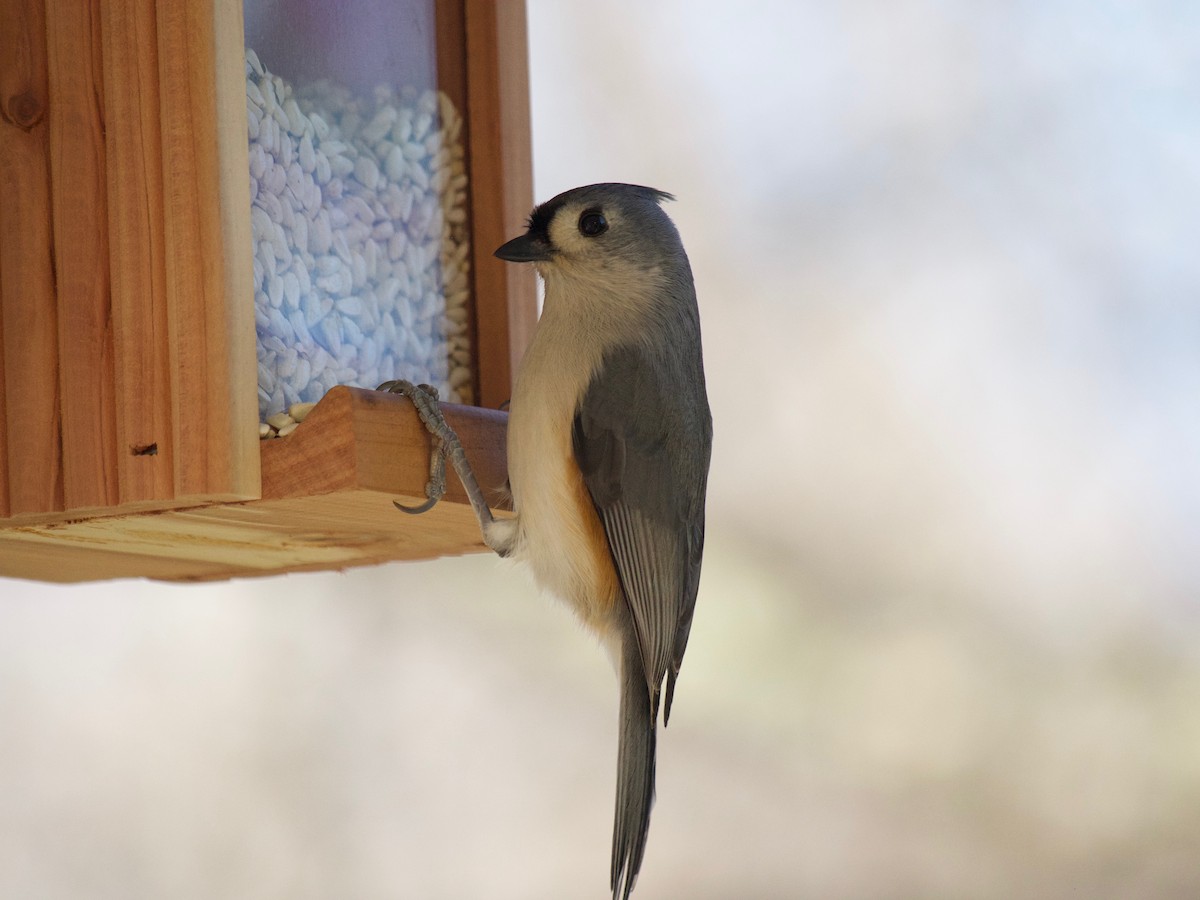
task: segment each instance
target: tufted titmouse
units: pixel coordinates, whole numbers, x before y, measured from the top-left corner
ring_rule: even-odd
[[[502,260],[533,263],[546,284],[543,313],[518,372],[508,425],[508,466],[515,517],[493,520],[455,435],[441,419],[434,395],[398,381],[380,387],[410,395],[435,439],[434,469],[443,469],[447,453],[469,493],[487,545],[500,554],[526,560],[541,587],[563,599],[607,647],[617,667],[621,688],[617,788],[610,885],[615,898],[628,898],[642,863],[654,793],[656,726],[664,676],[663,718],[666,723],[692,620],[702,559],[705,493],[711,446],[711,419],[706,396],[697,303],[690,266],[675,227],[659,205],[671,195],[647,187],[610,183],[572,189],[535,208],[525,232],[494,252]],[[429,508],[442,487],[431,484]]]

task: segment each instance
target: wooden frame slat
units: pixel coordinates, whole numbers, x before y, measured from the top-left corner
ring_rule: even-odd
[[[9,488],[8,439],[8,425],[5,378],[4,350],[3,277],[3,254],[0,254],[0,518],[5,518],[11,515]],[[0,196],[0,221],[3,217],[3,200]]]
[[[172,501],[175,495],[174,466],[176,451],[173,431],[167,319],[163,198],[163,174],[155,6],[154,0],[106,0],[100,8],[106,133],[108,237],[113,304],[115,415],[119,496],[119,504]]]
[[[259,495],[259,475],[251,245],[248,188],[249,173],[242,52],[242,0],[190,0],[157,4],[159,83],[171,89],[160,93],[166,259],[166,293],[172,381],[172,419],[175,441],[175,492],[177,498],[240,499]]]
[[[8,488],[10,515],[63,509],[61,430],[58,403],[57,305],[54,285],[47,113],[48,97],[45,14],[43,0],[13,0],[0,17],[0,278],[0,313],[3,317],[3,355],[5,398]]]
[[[99,0],[46,0],[46,17],[49,87],[49,144],[59,356],[58,377],[62,426],[64,508],[112,506],[118,504],[113,353],[108,255],[106,184],[103,107],[103,73],[100,59]]]
[[[524,0],[465,0],[467,92],[468,156],[472,181],[472,249],[474,280],[476,362],[479,381],[476,394],[482,407],[498,408],[510,398],[517,365],[531,337],[536,321],[536,283],[531,267],[506,264],[492,256],[496,247],[521,232],[532,204],[532,186],[526,9]]]

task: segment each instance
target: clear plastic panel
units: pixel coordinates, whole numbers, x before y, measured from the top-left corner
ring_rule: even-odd
[[[469,317],[469,212],[462,112],[437,86],[436,26],[433,0],[247,0],[245,5],[247,101],[260,416],[263,420],[300,402],[317,400],[336,383],[372,387],[388,379],[401,378],[435,385],[445,400],[473,401]]]

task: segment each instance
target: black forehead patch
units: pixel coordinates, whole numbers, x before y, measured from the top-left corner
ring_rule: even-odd
[[[530,235],[549,242],[549,226],[556,213],[567,201],[566,196],[560,195],[535,207],[528,220],[527,230]]]

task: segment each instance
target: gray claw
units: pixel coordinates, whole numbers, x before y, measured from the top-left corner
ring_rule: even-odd
[[[424,513],[432,509],[437,503],[440,498],[435,497],[431,497],[424,503],[415,507],[409,507],[395,500],[393,502],[395,507],[399,510],[405,513],[415,515]]]

